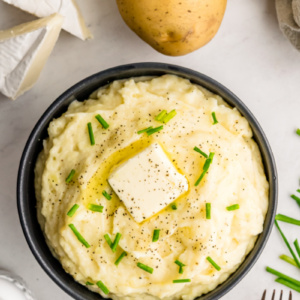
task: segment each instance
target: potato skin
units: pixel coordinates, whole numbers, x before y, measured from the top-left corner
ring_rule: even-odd
[[[222,21],[225,11],[227,0],[116,0],[121,15],[126,24],[142,39],[158,51],[166,55],[175,56],[185,55],[201,47],[210,41],[214,36],[218,30]]]

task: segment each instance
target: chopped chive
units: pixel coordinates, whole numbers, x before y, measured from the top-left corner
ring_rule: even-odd
[[[173,110],[171,111],[166,115],[163,117],[162,122],[166,124],[168,122],[173,118],[175,117],[177,113],[176,110]]]
[[[275,217],[275,221],[276,220],[292,224],[300,226],[300,220],[297,220],[281,214],[277,214]]]
[[[109,293],[109,289],[106,287],[102,281],[99,281],[96,283],[97,285],[104,293],[105,294],[107,295]]]
[[[88,281],[87,280],[86,285],[94,285],[94,283]]]
[[[214,152],[210,152],[209,156],[209,160],[210,158],[212,163],[213,159],[213,158],[215,154]]]
[[[206,203],[206,219],[211,219],[211,203]]]
[[[209,257],[206,258],[217,271],[220,271],[221,270],[220,266],[217,266],[219,265],[215,262],[214,261],[211,257],[207,256]]]
[[[175,260],[175,264],[177,264],[177,265],[182,267],[187,266],[178,260]]]
[[[197,147],[196,146],[192,149],[195,151],[199,153],[206,158],[208,158],[208,155]]]
[[[283,279],[284,279],[289,282],[293,283],[298,286],[300,286],[300,281],[297,280],[284,274],[273,269],[269,267],[266,267],[266,271]]]
[[[153,134],[162,130],[163,129],[163,125],[161,125],[161,126],[153,128],[150,129],[146,131],[147,135],[149,136]]]
[[[300,193],[300,189],[297,189],[297,192]]]
[[[296,201],[299,206],[300,206],[300,198],[293,194],[292,196],[291,194],[291,198],[292,198]]]
[[[152,242],[156,242],[160,239],[159,238],[160,229],[154,229],[153,234]]]
[[[175,265],[176,263],[179,267],[179,273],[182,274],[183,274],[183,267],[186,266],[186,265],[181,262],[177,260],[175,260]]]
[[[75,224],[70,224],[67,226],[69,226],[79,241],[87,248],[91,247],[90,246],[89,244],[83,237],[79,232],[74,225]]]
[[[70,183],[74,176],[76,171],[75,171],[73,168],[67,177],[65,181],[67,182],[65,183]]]
[[[150,267],[139,262],[138,261],[137,265],[139,268],[151,274],[153,273],[153,268]]]
[[[297,267],[298,267],[294,259],[288,256],[283,254],[284,255],[280,255],[279,258],[287,262],[288,263],[289,263]]]
[[[293,257],[298,267],[300,268],[300,263],[291,247],[284,234],[281,230],[277,221],[275,219],[275,224],[279,231],[285,243]]]
[[[189,279],[179,279],[177,280],[173,280],[173,283],[184,283],[191,282],[191,280]]]
[[[177,208],[176,204],[172,204],[171,206],[172,210],[177,210]]]
[[[215,112],[212,112],[213,124],[214,125],[218,123],[218,120],[217,120]]]
[[[203,166],[203,170],[207,172],[212,161],[209,157],[208,160],[207,158]]]
[[[117,233],[114,241],[111,247],[112,251],[115,252],[116,252],[116,250],[122,235],[119,233]]]
[[[297,239],[294,241],[294,245],[299,258],[300,258],[300,249],[299,244]]]
[[[161,111],[155,118],[156,121],[162,121],[165,116],[167,115],[167,111],[165,110]]]
[[[150,126],[150,127],[143,129],[137,132],[139,134],[146,132],[153,128],[153,126]]]
[[[102,212],[103,210],[103,206],[94,204],[89,204],[88,209],[94,212]]]
[[[194,185],[196,186],[199,185],[199,184],[205,175],[207,171],[203,171],[200,176],[197,180]]]
[[[67,216],[72,217],[75,213],[79,207],[79,205],[78,204],[74,204],[71,209],[67,212]]]
[[[109,125],[103,118],[100,114],[99,114],[94,117],[97,119],[104,129],[106,129],[110,126]]]
[[[235,205],[228,206],[225,208],[229,211],[231,211],[239,209],[239,204],[233,204]]]
[[[90,140],[91,145],[95,145],[95,142],[94,135],[91,122],[90,122],[88,124],[87,123],[88,129]]]
[[[105,234],[104,237],[110,248],[111,248],[113,243],[112,242],[110,236],[107,234]]]
[[[111,200],[111,195],[109,194],[104,190],[103,192],[102,190],[102,194],[107,200]]]
[[[299,127],[296,131],[296,132],[300,137],[300,130]]]
[[[118,265],[122,259],[126,256],[127,256],[127,254],[124,250],[119,257],[117,259],[114,264],[117,266],[118,266]]]
[[[276,279],[275,280],[275,281],[288,287],[298,292],[300,292],[300,286],[298,286],[282,278],[278,278]]]

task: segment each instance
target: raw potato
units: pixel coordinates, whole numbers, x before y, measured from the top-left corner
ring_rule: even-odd
[[[134,0],[117,0],[117,4],[121,15],[127,25],[141,38],[155,49],[160,52],[167,55],[176,56],[187,54],[201,47],[210,41],[214,36],[219,28],[225,11],[227,0]]]

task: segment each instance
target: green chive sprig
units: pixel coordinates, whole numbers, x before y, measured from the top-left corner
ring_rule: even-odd
[[[89,286],[90,284],[90,286],[93,285],[94,285],[94,283],[87,281],[86,284],[87,285]]]
[[[137,263],[137,267],[138,267],[143,270],[151,274],[153,273],[153,268],[150,267],[146,265],[139,262]]]
[[[109,194],[104,190],[103,189],[102,194],[107,200],[111,200],[111,195]]]
[[[300,198],[293,194],[292,196],[291,194],[291,198],[292,198],[296,201],[299,206],[300,206]]]
[[[300,286],[295,285],[295,284],[288,281],[282,278],[277,278],[276,280],[275,278],[275,282],[277,282],[286,286],[300,293]]]
[[[177,210],[177,208],[176,204],[172,204],[171,206],[172,210]]]
[[[193,149],[195,151],[201,154],[203,157],[208,158],[208,155],[200,149],[199,148],[195,146]]]
[[[300,263],[291,247],[289,243],[284,234],[279,226],[278,222],[276,221],[278,220],[275,220],[275,224],[281,235],[285,243],[293,257],[298,267],[300,268]]]
[[[149,136],[153,134],[162,130],[163,129],[163,125],[153,128],[150,129],[146,131],[147,135]]]
[[[87,125],[88,127],[88,129],[90,140],[91,145],[95,145],[95,141],[92,125],[90,121]]]
[[[239,205],[240,204],[234,204],[230,206],[228,206],[226,207],[227,211],[232,211],[236,210],[240,208]]]
[[[89,244],[83,237],[79,232],[74,225],[75,224],[70,224],[67,226],[69,226],[79,241],[87,248],[91,247],[90,246]]]
[[[212,112],[213,124],[214,125],[218,123],[218,120],[217,120],[215,112]]]
[[[154,229],[153,234],[152,242],[157,242],[159,239],[160,229]]]
[[[178,280],[173,280],[173,283],[184,283],[191,282],[191,279],[176,279]]]
[[[105,234],[104,237],[106,241],[110,248],[112,247],[113,242],[111,240],[110,236],[107,234]]]
[[[116,252],[116,250],[122,235],[119,233],[117,233],[114,241],[111,247],[112,251],[115,252]]]
[[[110,128],[109,127],[109,125],[103,118],[100,114],[96,115],[95,117],[102,126],[104,129]]]
[[[166,124],[168,122],[173,118],[175,117],[177,113],[175,109],[173,110],[168,113],[167,112],[166,110],[161,111],[155,118],[155,120]]]
[[[266,271],[274,275],[279,277],[280,278],[284,279],[289,282],[293,283],[298,286],[300,287],[300,281],[297,280],[284,274],[269,267],[266,267]]]
[[[214,268],[218,271],[222,270],[221,269],[221,267],[209,256],[206,258]]]
[[[284,255],[280,255],[279,258],[290,264],[295,266],[298,267],[294,259],[288,256],[283,254]]]
[[[213,160],[213,158],[215,154],[214,152],[211,152],[205,162],[203,166],[203,170],[200,176],[197,180],[194,185],[197,186],[198,186],[201,181],[207,172]]]
[[[103,293],[107,295],[109,293],[109,289],[106,287],[102,281],[99,281],[96,283],[99,288],[103,291]]]
[[[167,111],[165,110],[161,111],[155,118],[156,121],[162,122],[163,118],[167,115]]]
[[[173,118],[175,117],[177,113],[176,110],[171,110],[173,111],[170,111],[167,115],[163,117],[162,122],[166,124],[167,123]]]
[[[71,209],[67,212],[67,216],[72,217],[75,213],[79,207],[79,205],[78,204],[74,204]]]
[[[94,204],[89,204],[88,207],[88,209],[94,212],[103,212],[103,206]]]
[[[277,214],[275,217],[275,220],[284,222],[299,226],[300,226],[300,220],[295,219],[281,214]]]
[[[297,135],[299,135],[300,137],[300,131],[299,127],[296,131]]]
[[[152,126],[151,125],[150,127],[143,129],[137,132],[139,134],[141,134],[148,131],[154,127]]]
[[[118,266],[122,259],[126,256],[127,256],[127,254],[124,250],[119,257],[117,259],[114,264],[117,266]]]
[[[175,260],[175,265],[176,263],[179,267],[179,273],[182,274],[183,274],[183,267],[186,266],[186,265],[181,262],[177,260]]]
[[[300,258],[300,249],[299,244],[297,238],[294,242],[294,244],[297,254],[298,254],[298,258]]]
[[[65,183],[70,183],[74,176],[76,171],[73,169],[72,169],[67,177],[65,181],[67,182]]]
[[[206,203],[206,219],[211,219],[211,203]]]

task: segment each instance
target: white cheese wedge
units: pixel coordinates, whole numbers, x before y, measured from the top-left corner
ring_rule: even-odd
[[[114,191],[123,202],[127,209],[138,224],[139,223],[159,212],[186,191],[188,190],[188,182],[184,175],[179,173],[159,144],[155,143],[122,164],[115,169],[109,177],[108,181]]]
[[[12,99],[15,99],[33,86],[37,80],[41,71],[47,60],[56,42],[60,32],[63,21],[63,17],[58,14],[53,14],[51,16],[30,22],[22,24],[4,31],[0,31],[0,92]]]
[[[39,17],[45,17],[50,15],[54,13],[58,13],[65,17],[64,22],[62,28],[72,34],[78,37],[83,40],[90,38],[92,38],[92,35],[85,24],[83,17],[77,4],[75,0],[2,0],[5,2],[21,9],[35,15]]]

